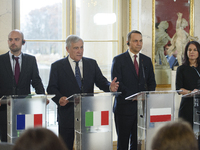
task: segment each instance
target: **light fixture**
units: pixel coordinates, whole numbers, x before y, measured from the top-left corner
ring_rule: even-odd
[[[114,13],[96,13],[98,14],[94,15],[93,19],[95,24],[100,25],[105,25],[112,24],[116,22],[116,14]]]

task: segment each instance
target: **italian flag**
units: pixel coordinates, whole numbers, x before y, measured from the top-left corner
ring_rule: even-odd
[[[86,127],[91,126],[96,126],[109,125],[109,111],[96,111],[92,112],[85,112],[85,125]]]
[[[42,126],[42,114],[23,114],[21,115],[17,115],[17,130],[24,130],[30,128],[36,127],[38,126]]]
[[[150,122],[162,122],[171,121],[171,108],[154,108],[150,109]]]

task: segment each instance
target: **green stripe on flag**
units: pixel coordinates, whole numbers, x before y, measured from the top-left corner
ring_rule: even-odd
[[[85,112],[85,126],[93,126],[93,112]]]

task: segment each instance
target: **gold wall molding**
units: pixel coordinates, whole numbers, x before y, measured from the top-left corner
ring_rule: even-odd
[[[152,0],[152,63],[154,67],[155,70],[155,0]]]
[[[194,0],[190,0],[190,36],[194,36]]]
[[[70,0],[70,36],[72,34],[73,30],[72,28],[73,24],[73,7],[72,2],[73,4],[72,0]]]
[[[132,13],[131,9],[132,11],[131,6],[132,8],[131,4],[132,4],[131,0],[129,0],[129,32],[130,32],[132,28],[131,29],[132,23],[131,18],[132,20],[131,15],[132,17],[131,13]]]

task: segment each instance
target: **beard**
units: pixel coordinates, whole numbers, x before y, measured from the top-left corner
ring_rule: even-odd
[[[21,50],[21,47],[17,47],[17,46],[13,44],[14,45],[12,45],[9,47],[12,52],[17,52]]]

